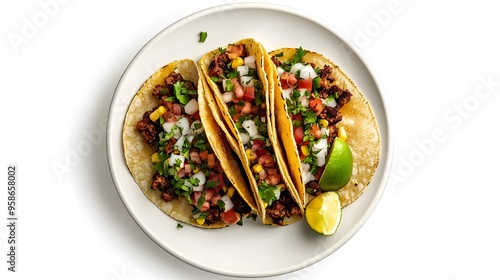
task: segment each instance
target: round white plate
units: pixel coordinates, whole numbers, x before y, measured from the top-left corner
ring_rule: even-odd
[[[219,274],[243,277],[259,277],[283,274],[304,268],[332,254],[350,239],[366,221],[381,197],[389,174],[392,150],[386,109],[379,84],[371,68],[350,43],[333,28],[300,11],[276,5],[240,3],[215,7],[198,12],[175,23],[160,32],[141,49],[126,69],[118,84],[110,107],[107,134],[107,148],[110,170],[117,190],[125,206],[135,221],[153,241],[177,258],[201,269]],[[309,229],[304,218],[301,222],[285,227],[269,227],[245,218],[243,226],[234,226],[218,230],[208,230],[187,226],[181,229],[177,228],[177,222],[160,211],[145,197],[131,176],[124,160],[121,134],[127,108],[136,92],[147,78],[158,69],[175,59],[188,58],[198,60],[206,52],[247,37],[252,37],[263,44],[268,51],[282,47],[301,47],[324,54],[340,66],[353,80],[371,103],[377,118],[382,138],[382,154],[377,172],[364,194],[356,201],[344,209],[342,222],[336,234],[330,237],[320,236]],[[208,32],[208,39],[203,43],[198,42],[200,30]],[[288,32],[277,32],[276,23],[287,28]]]

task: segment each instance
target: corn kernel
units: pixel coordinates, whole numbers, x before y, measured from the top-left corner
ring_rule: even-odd
[[[151,155],[151,161],[154,163],[156,163],[160,161],[157,153],[155,153]]]
[[[340,127],[338,130],[338,137],[345,141],[347,140],[347,133],[344,127]]]
[[[228,187],[224,185],[222,188],[223,192],[226,193],[227,193],[228,189]]]
[[[230,187],[229,187],[226,194],[231,198],[234,194],[235,190],[236,189],[232,186]]]
[[[262,165],[258,163],[252,166],[252,171],[255,173],[260,173],[263,169]]]
[[[159,116],[159,115],[157,111],[153,111],[149,116],[150,119],[152,119],[150,120],[154,122],[158,120]]]
[[[151,113],[149,117],[153,122],[157,121],[159,117],[163,115],[166,111],[165,107],[163,106],[159,106],[156,110]]]
[[[233,61],[232,59],[232,63],[231,65],[233,69],[235,69],[239,66],[245,65],[244,64],[244,62],[243,58],[239,57],[236,57]]]
[[[244,152],[246,152],[246,155],[249,161],[251,162],[257,159],[257,156],[255,152],[251,149],[248,149]]]
[[[284,183],[279,183],[281,184],[276,185],[277,188],[282,191],[285,190],[286,187]]]
[[[159,106],[157,110],[160,115],[160,116],[166,113],[166,108],[163,106]]]
[[[308,150],[308,145],[302,145],[301,147],[301,151],[302,155],[306,156],[306,157],[310,155],[309,148]]]
[[[324,128],[327,128],[328,126],[328,121],[325,119],[321,119],[319,122],[320,126]]]
[[[197,217],[196,222],[200,225],[204,224],[205,220],[205,218],[198,218]]]

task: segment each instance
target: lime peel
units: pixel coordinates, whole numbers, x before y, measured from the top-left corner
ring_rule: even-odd
[[[336,137],[334,141],[333,146],[328,156],[328,160],[322,175],[320,176],[319,184],[322,189],[326,191],[336,191],[345,186],[350,180],[352,175],[353,163],[353,159],[352,152],[348,144],[342,138]]]
[[[320,234],[329,236],[334,234],[337,230],[340,224],[342,217],[342,209],[338,193],[334,192],[325,192],[312,199],[307,205],[305,211],[305,217],[308,224],[311,229],[316,232]]]

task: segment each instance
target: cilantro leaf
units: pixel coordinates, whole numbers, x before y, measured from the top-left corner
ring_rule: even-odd
[[[276,197],[277,188],[278,189],[276,186],[272,186],[264,182],[259,186],[258,190],[259,196],[263,200],[270,205],[279,198]]]
[[[204,43],[208,35],[208,33],[203,31],[199,33],[199,42],[203,43],[203,41]]]

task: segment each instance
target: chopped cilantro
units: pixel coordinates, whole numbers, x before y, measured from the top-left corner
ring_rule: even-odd
[[[176,228],[183,228],[183,225],[179,223],[178,222]]]
[[[264,182],[259,186],[258,191],[260,198],[270,205],[275,201],[277,200],[276,193],[274,192],[278,189],[277,188],[276,186],[272,186]]]
[[[224,201],[219,199],[217,202],[218,207],[221,209],[225,209],[225,203]]]
[[[174,85],[174,87],[175,95],[177,99],[182,105],[186,105],[190,100],[191,99],[190,95],[194,95],[197,93],[196,92],[187,88],[186,87],[184,82],[176,82]]]
[[[204,190],[198,200],[197,204],[197,208],[201,209],[205,201],[205,192]]]
[[[230,108],[229,106],[229,113],[231,117],[235,115],[236,114],[236,110],[234,104],[231,104]]]
[[[199,42],[203,43],[203,41],[204,43],[206,39],[208,34],[208,33],[203,31],[199,33]]]
[[[208,188],[215,188],[219,186],[220,182],[213,180],[207,180],[205,185],[207,189]]]

